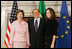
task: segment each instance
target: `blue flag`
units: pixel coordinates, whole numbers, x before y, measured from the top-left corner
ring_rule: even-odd
[[[17,19],[16,12],[18,9],[17,1],[15,1],[14,0],[13,5],[10,18],[10,23],[11,23]]]
[[[62,4],[60,15],[59,20],[57,33],[58,35],[56,39],[56,44],[55,48],[71,48],[71,29],[69,17],[68,12],[66,1],[63,1]]]

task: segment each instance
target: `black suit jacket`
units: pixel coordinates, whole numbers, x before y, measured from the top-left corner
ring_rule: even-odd
[[[30,40],[31,48],[44,48],[45,38],[44,39],[45,35],[45,20],[44,20],[40,18],[40,22],[39,27],[37,31],[38,32],[35,32],[34,21],[34,19],[33,19],[28,22],[30,35]]]

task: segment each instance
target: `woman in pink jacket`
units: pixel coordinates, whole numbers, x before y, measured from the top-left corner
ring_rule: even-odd
[[[23,10],[19,10],[16,12],[17,20],[13,22],[11,28],[10,41],[10,47],[13,48],[29,48],[30,42],[29,41],[29,37],[28,24],[27,23],[23,21],[24,11]]]

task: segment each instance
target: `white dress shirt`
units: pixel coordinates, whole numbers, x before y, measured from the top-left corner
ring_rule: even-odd
[[[38,18],[34,18],[34,26],[35,24],[36,19],[38,23],[38,27],[39,27],[40,21],[40,17]]]

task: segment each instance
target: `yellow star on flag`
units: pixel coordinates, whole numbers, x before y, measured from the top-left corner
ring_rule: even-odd
[[[71,26],[67,26],[68,30],[70,27]]]
[[[64,36],[65,35],[61,35],[62,39]]]
[[[68,23],[69,23],[69,20],[65,21]]]
[[[64,17],[63,15],[63,19],[66,19],[65,15]]]
[[[65,31],[65,34],[68,34],[68,31]]]
[[[61,15],[58,16],[61,17]]]
[[[56,36],[57,39],[60,37]]]

